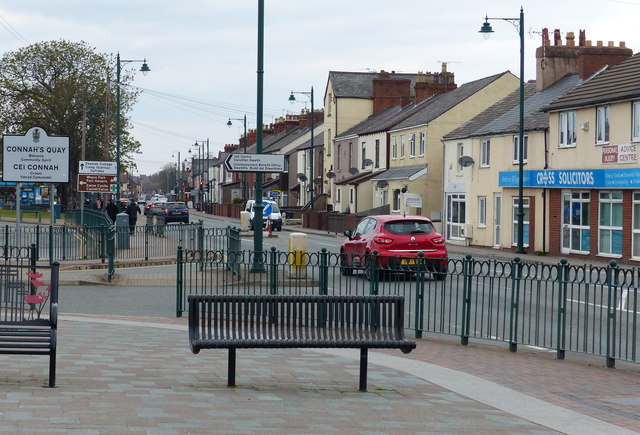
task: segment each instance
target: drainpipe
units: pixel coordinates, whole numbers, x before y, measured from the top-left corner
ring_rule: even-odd
[[[543,229],[542,227],[543,235],[543,239],[542,252],[546,253],[547,250],[546,245],[546,235],[547,213],[547,188],[543,188],[542,192],[543,208]],[[548,169],[548,156],[549,152],[548,147],[548,129],[546,129],[543,134],[544,140],[544,145],[545,161],[544,170]]]

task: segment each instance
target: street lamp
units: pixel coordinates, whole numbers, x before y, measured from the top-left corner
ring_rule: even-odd
[[[207,145],[207,153],[208,155],[209,143],[209,138],[205,141],[195,141],[194,147],[198,147],[198,167],[199,187],[199,191],[198,191],[200,211],[204,211],[203,206],[204,192],[203,194],[204,178],[203,161],[205,154],[204,150],[205,142]],[[192,178],[195,177],[195,168],[192,168]],[[191,153],[191,148],[188,152]],[[208,163],[208,157],[206,162]],[[208,165],[207,166],[207,172],[208,170]]]
[[[246,113],[242,119],[238,118],[229,118],[229,119],[226,125],[229,127],[233,126],[232,121],[234,120],[243,121],[244,129],[244,135],[243,139],[244,145],[244,154],[248,153],[247,152],[247,128]],[[243,172],[243,197],[246,202],[247,199],[247,179],[246,172]]]
[[[181,180],[180,153],[178,150],[177,155],[176,171],[177,187],[177,201],[180,201],[181,185],[180,187]],[[172,158],[175,158],[175,154],[176,153],[172,154]]]
[[[298,91],[291,91],[290,95],[289,100],[292,105],[296,100],[294,94],[301,94],[310,96],[310,103],[311,107],[310,116],[310,130],[311,134],[310,145],[310,175],[309,179],[311,184],[311,189],[310,208],[313,212],[314,206],[315,187],[314,172],[314,120],[315,116],[314,109],[314,91],[312,86],[310,92]]]
[[[520,77],[519,100],[519,131],[518,154],[518,166],[519,170],[518,187],[517,235],[517,243],[515,252],[520,254],[525,253],[523,239],[523,223],[524,219],[523,200],[523,176],[524,154],[524,14],[522,6],[519,18],[495,18],[485,17],[485,21],[479,32],[487,39],[493,32],[492,28],[489,23],[489,19],[507,21],[514,25],[519,34],[520,40]]]
[[[119,51],[117,54],[116,77],[116,154],[117,176],[116,180],[117,186],[117,199],[119,202],[120,196],[120,178],[121,142],[120,119],[120,89],[121,65],[133,62],[142,62],[143,64],[140,70],[146,76],[150,70],[146,62],[146,59],[140,60],[125,60],[120,58]]]

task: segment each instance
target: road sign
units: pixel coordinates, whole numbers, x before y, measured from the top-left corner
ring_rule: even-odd
[[[117,189],[117,179],[115,175],[91,174],[78,174],[77,190],[80,192],[95,192],[108,193]]]
[[[276,154],[248,154],[234,153],[228,155],[224,162],[226,169],[231,172],[252,172],[275,173],[281,173],[286,172],[285,167],[285,156]]]
[[[96,174],[117,175],[117,163],[110,161],[79,161],[79,167],[78,174]]]
[[[65,183],[69,181],[69,138],[62,136],[49,136],[41,127],[32,127],[23,135],[3,135],[3,181],[24,182],[57,183]]]
[[[263,201],[262,203],[264,207],[263,210],[263,217],[265,217],[265,218],[270,216],[272,212],[272,205],[271,203],[267,201]]]

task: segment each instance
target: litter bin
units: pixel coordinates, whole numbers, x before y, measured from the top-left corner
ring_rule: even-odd
[[[118,213],[116,217],[116,235],[117,245],[118,249],[129,249],[130,245],[130,237],[129,218],[128,214],[124,213]]]
[[[60,219],[61,217],[61,205],[59,202],[55,202],[57,203],[54,203],[54,219]]]

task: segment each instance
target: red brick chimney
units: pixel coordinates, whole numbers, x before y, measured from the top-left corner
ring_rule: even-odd
[[[418,72],[416,83],[414,88],[415,92],[415,102],[419,103],[434,95],[447,92],[457,88],[455,81],[454,74],[447,71],[447,63],[442,61],[442,69],[441,73],[426,73]]]
[[[405,104],[410,101],[410,92],[411,80],[403,78],[394,78],[387,72],[383,70],[379,73],[379,77],[372,80],[373,94],[373,112],[374,114],[387,107]]]
[[[586,40],[585,30],[580,30],[577,46],[575,42],[575,36],[573,32],[567,33],[565,46],[562,42],[560,29],[554,29],[554,45],[550,44],[548,28],[543,28],[542,33],[542,46],[536,50],[536,89],[540,91],[548,87],[567,74],[579,74],[580,78],[585,79],[606,66],[614,66],[633,55],[633,51],[625,46],[625,42],[620,42],[619,46],[615,46],[613,41],[609,41],[607,47],[599,40],[594,47],[591,41]]]
[[[300,117],[299,115],[300,122],[299,124],[300,128],[306,128],[310,127],[310,110],[306,109],[302,111]],[[323,109],[314,109],[314,124],[317,125],[324,121],[324,113]]]

